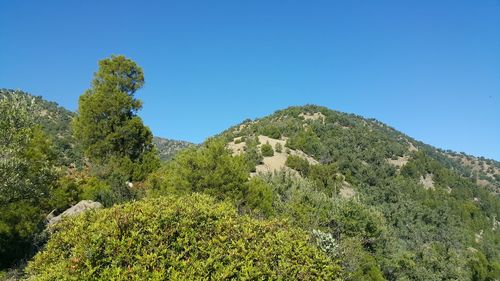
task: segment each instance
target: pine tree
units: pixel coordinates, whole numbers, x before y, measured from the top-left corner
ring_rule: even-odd
[[[137,112],[142,108],[142,102],[134,97],[135,92],[144,85],[144,77],[142,69],[133,61],[123,56],[112,56],[99,62],[99,69],[94,75],[91,88],[80,97],[77,117],[73,121],[72,126],[74,135],[82,147],[86,156],[94,166],[99,167],[97,173],[104,178],[115,178],[119,175],[120,180],[142,180],[149,173],[157,167],[159,162],[156,156],[152,142],[153,137],[151,131],[143,123]]]

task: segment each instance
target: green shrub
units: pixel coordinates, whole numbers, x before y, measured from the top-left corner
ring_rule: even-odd
[[[266,221],[253,219],[246,216],[238,216],[236,210],[227,203],[217,203],[206,195],[195,194],[187,197],[163,197],[119,205],[112,208],[87,213],[78,217],[65,220],[56,226],[55,232],[44,250],[38,254],[28,266],[26,271],[31,279],[42,280],[226,280],[230,279],[263,280],[333,280],[339,277],[340,268],[337,263],[309,242],[309,236],[303,231],[278,220]]]
[[[51,208],[55,209],[60,212],[61,212],[73,205],[77,203],[80,199],[81,191],[82,193],[81,187],[77,181],[69,176],[65,176],[60,178],[58,182],[57,187],[51,190],[51,197],[49,201]]]
[[[318,188],[320,190],[331,196],[338,194],[345,178],[345,177],[338,173],[336,166],[332,164],[325,165],[321,164],[316,165],[312,165],[309,170],[308,177],[311,181],[313,181]]]
[[[259,141],[257,137],[247,137],[246,140],[245,154],[243,156],[249,172],[255,172],[256,170],[256,165],[258,165],[262,163],[263,159],[263,157],[259,150],[257,146],[259,143]]]
[[[32,254],[36,247],[36,238],[43,228],[44,214],[48,208],[51,192],[56,185],[57,173],[55,166],[55,156],[52,143],[48,137],[35,123],[35,117],[33,113],[38,109],[32,100],[24,99],[20,96],[4,97],[0,96],[0,270],[13,265]]]
[[[239,207],[242,211],[260,216],[268,217],[273,214],[274,210],[273,207],[273,203],[275,195],[272,187],[262,179],[258,177],[253,177],[246,185],[242,200]]]
[[[352,280],[381,281],[386,280],[383,275],[381,270],[373,256],[369,254],[366,250],[361,247],[362,242],[355,238],[350,238],[344,240],[341,244],[341,251],[343,254],[342,258],[345,272],[346,271],[348,277],[347,280]],[[411,279],[414,280],[430,280],[428,279]],[[408,279],[402,279],[405,280],[410,280]]]
[[[267,136],[271,138],[278,139],[281,137],[281,133],[279,129],[276,126],[270,125],[262,127],[262,128],[259,129],[260,134]]]
[[[305,159],[299,156],[293,155],[289,155],[285,163],[285,165],[299,172],[300,172],[301,175],[306,176],[309,172],[309,162]]]
[[[90,200],[101,202],[105,206],[112,206],[117,201],[115,197],[109,184],[102,180],[98,179],[94,177],[91,177],[85,180],[85,182],[81,183],[82,188],[82,193],[80,197],[81,199]]]
[[[274,151],[272,147],[269,143],[268,143],[261,145],[261,152],[264,157],[270,157],[274,155]]]
[[[25,259],[33,255],[36,250],[37,238],[43,229],[44,218],[43,211],[40,207],[35,206],[27,200],[24,200],[13,203],[0,206],[0,268],[4,269],[15,265]]]
[[[281,143],[277,142],[275,145],[275,151],[279,153],[281,153],[283,149],[283,147]]]
[[[203,147],[186,150],[178,154],[175,159],[159,170],[151,175],[148,180],[148,186],[152,189],[153,193],[164,194],[183,194],[191,192],[202,192],[220,199],[236,199],[241,198],[244,185],[247,181],[249,176],[248,169],[242,156],[233,157],[222,141],[213,139],[208,141]]]

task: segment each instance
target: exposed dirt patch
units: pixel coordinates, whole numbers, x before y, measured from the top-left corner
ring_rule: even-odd
[[[479,185],[491,189],[495,194],[500,194],[500,185],[495,179],[500,173],[500,168],[499,168],[490,162],[492,160],[486,160],[476,157],[469,155],[454,153],[442,153],[447,157],[456,161],[462,165],[470,169],[473,174],[478,174],[479,176],[475,182]]]
[[[400,156],[396,158],[398,159],[392,159],[390,158],[385,160],[391,164],[400,168],[407,164],[409,160],[409,157],[407,156]]]
[[[413,142],[407,141],[409,148],[408,146],[408,150],[411,152],[415,152],[418,151],[418,148],[413,145],[415,144],[411,143]]]
[[[317,113],[305,113],[307,114],[301,113],[300,112],[299,117],[301,117],[305,120],[321,120],[324,124],[325,120],[325,116],[320,112],[315,112]]]
[[[285,163],[289,155],[295,155],[307,160],[311,165],[315,165],[319,163],[319,162],[305,153],[299,150],[295,150],[291,149],[285,147],[286,142],[286,138],[278,139],[274,139],[263,135],[259,135],[258,138],[260,143],[258,146],[259,150],[262,145],[268,143],[272,146],[274,150],[274,156],[264,157],[263,159],[263,163],[256,166],[256,172],[259,173],[273,172],[278,171],[283,169],[288,171],[294,174],[298,174],[296,171],[286,167]],[[237,137],[231,142],[227,144],[227,147],[233,151],[233,155],[239,155],[245,152],[246,147],[246,143],[241,140],[241,137]],[[278,152],[274,149],[278,143],[282,146],[282,152]]]
[[[339,196],[342,198],[348,199],[354,197],[356,194],[355,190],[354,190],[348,182],[344,181],[341,188],[339,192]]]
[[[228,143],[226,147],[233,151],[232,152],[233,156],[239,155],[245,151],[246,143],[242,141],[242,137],[238,137],[233,140],[233,141]]]
[[[262,144],[269,143],[274,149],[278,143],[283,147],[282,152],[277,152],[275,151],[273,156],[268,157],[264,157],[263,164],[256,166],[256,172],[274,172],[282,169],[297,172],[285,166],[285,163],[289,155],[295,155],[307,160],[309,164],[314,165],[320,163],[302,151],[298,150],[289,149],[285,148],[286,138],[280,139],[274,139],[263,135],[259,135],[258,137],[260,144],[258,147],[260,148]]]
[[[434,190],[435,188],[433,179],[433,175],[431,174],[426,174],[425,176],[421,176],[420,178],[420,182],[424,187],[425,189],[429,189]]]

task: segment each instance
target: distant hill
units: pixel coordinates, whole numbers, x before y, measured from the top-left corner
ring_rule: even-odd
[[[360,235],[360,231],[348,232],[359,213],[352,210],[342,214],[346,221],[335,219],[320,219],[340,211],[335,206],[340,202],[357,202],[372,214],[381,214],[383,220],[372,225],[366,224],[368,229],[375,229],[375,224],[387,230],[388,239],[377,246],[370,246],[371,238],[363,237],[361,243],[372,254],[387,280],[500,280],[500,227],[500,162],[493,160],[439,149],[416,140],[376,120],[332,110],[320,106],[308,105],[287,108],[260,119],[245,121],[219,134],[234,155],[242,155],[252,170],[252,175],[265,179],[274,189],[272,206],[302,227],[312,229],[324,229],[343,242],[347,237]],[[290,186],[301,180],[309,182],[314,188],[304,187],[294,195]],[[283,183],[283,172],[292,175],[292,181]],[[347,256],[355,254],[354,246],[345,251]],[[382,280],[355,278],[351,280]],[[322,205],[329,197],[334,199]]]
[[[55,146],[58,151],[59,161],[61,165],[79,164],[82,160],[82,153],[76,149],[71,133],[70,122],[75,114],[72,112],[58,105],[57,103],[45,100],[40,96],[34,96],[28,93],[18,90],[0,89],[0,98],[8,96],[17,95],[29,100],[33,100],[37,111],[32,113],[36,116],[39,123],[47,135],[51,136]]]
[[[478,185],[483,186],[496,193],[500,194],[500,162],[493,160],[436,148],[416,140],[375,119],[368,119],[357,115],[344,113],[313,105],[298,107],[292,107],[277,111],[273,114],[257,120],[247,120],[219,134],[234,145],[234,140],[260,135],[281,140],[289,149],[300,150],[321,164],[335,163],[345,171],[351,179],[369,185],[381,180],[386,175],[377,175],[378,171],[384,170],[394,174],[420,155],[424,155],[434,160],[445,170],[455,172],[466,178],[470,179]],[[365,180],[356,179],[358,173],[365,173],[370,176]],[[432,174],[432,170],[420,171],[418,176],[425,178],[427,174]],[[244,143],[238,143],[239,147],[244,147]]]
[[[75,115],[75,113],[60,106],[57,103],[45,100],[40,96],[35,96],[19,90],[4,89],[0,89],[0,98],[13,95],[17,95],[30,100],[33,100],[36,105],[37,112],[32,113],[39,117],[37,120],[47,135],[51,136],[55,146],[58,151],[59,161],[61,165],[80,165],[83,160],[83,154],[76,148],[71,132],[70,124],[72,119]],[[194,145],[188,142],[154,137],[153,141],[157,148],[161,159],[165,161],[171,159],[179,150]]]
[[[178,152],[183,149],[195,146],[194,144],[186,141],[182,141],[169,139],[158,137],[154,137],[153,142],[157,149],[159,154],[162,161],[167,161],[171,159]]]

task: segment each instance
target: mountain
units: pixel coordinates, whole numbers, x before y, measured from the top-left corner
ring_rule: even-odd
[[[250,166],[253,176],[263,178],[274,190],[270,196],[274,211],[303,228],[311,230],[320,229],[330,233],[344,245],[355,237],[372,258],[383,273],[384,278],[391,280],[498,280],[500,276],[500,163],[494,160],[439,149],[416,140],[376,120],[332,110],[320,106],[308,105],[280,110],[264,118],[245,121],[228,129],[217,136],[224,140],[233,155],[242,155]],[[347,268],[365,258],[356,252],[354,243],[345,248],[343,266]],[[300,191],[293,188],[294,182],[309,182]],[[289,181],[283,180],[283,172],[291,174],[293,179]],[[342,209],[342,204],[351,204],[347,211]],[[360,209],[353,208],[360,203]]]
[[[157,149],[159,154],[162,161],[167,161],[173,158],[174,155],[178,152],[186,148],[192,147],[195,146],[194,144],[186,141],[175,140],[158,137],[154,137],[153,142]]]
[[[277,257],[283,254],[292,265],[306,270],[317,262],[302,261],[292,245],[296,245],[310,253],[318,249],[317,256],[345,280],[500,280],[500,163],[494,160],[439,149],[416,140],[379,121],[314,105],[288,107],[261,119],[247,120],[224,131],[198,147],[186,142],[155,138],[154,142],[162,158],[169,161],[150,174],[145,182],[120,183],[118,192],[139,191],[134,196],[154,197],[128,204],[119,204],[112,209],[76,220],[68,220],[59,236],[55,236],[32,263],[33,274],[72,274],[66,268],[70,264],[89,274],[122,274],[138,261],[153,264],[166,259],[157,251],[166,244],[207,242],[207,249],[217,254],[218,260],[207,258],[205,250],[193,255],[194,245],[174,247],[179,252],[175,259],[183,270],[209,276],[216,270],[221,274],[246,274],[248,269],[256,274],[267,265],[255,266],[256,256]],[[35,101],[41,126],[53,138],[63,163],[73,163],[82,157],[75,148],[70,131],[70,120],[75,114],[55,104],[19,91],[1,90],[0,96],[19,95]],[[67,186],[87,199],[102,201],[102,195],[115,192],[106,182],[93,178],[77,179]],[[117,241],[127,241],[119,251],[100,252],[102,243],[113,248]],[[269,258],[276,267],[269,268],[269,274],[278,271],[272,268],[291,268],[279,258]],[[75,224],[91,231],[82,241],[74,232]],[[197,227],[210,234],[221,230],[218,224],[228,228],[220,235],[198,235]],[[116,270],[101,265],[119,258],[127,261],[114,264]],[[64,258],[73,250],[84,251],[77,258],[68,260]],[[185,265],[190,263],[203,264],[208,270],[200,271]],[[273,251],[253,251],[255,242],[264,250],[272,244]],[[99,255],[86,255],[84,250],[94,246]],[[172,212],[168,200],[175,202],[178,210]],[[300,233],[291,240],[281,239],[292,233]],[[157,268],[146,268],[144,274],[153,274]],[[119,236],[102,235],[103,225],[107,231]],[[175,153],[187,147],[194,147],[174,157]],[[66,234],[72,234],[71,247],[67,243]],[[260,244],[259,235],[266,237],[266,244]],[[122,250],[134,250],[133,254],[123,255]],[[224,264],[234,264],[228,273]],[[185,223],[182,231],[178,231],[179,222]],[[54,263],[58,264],[59,271],[52,271]],[[199,201],[199,192],[208,198]],[[274,237],[276,226],[282,233]],[[224,206],[217,207],[214,202],[224,202]],[[246,231],[234,232],[240,225]],[[249,228],[239,223],[250,222]],[[89,270],[87,264],[97,265]],[[129,247],[137,244],[145,247]],[[227,208],[229,213],[220,212]]]
[[[45,100],[40,96],[34,96],[28,93],[18,90],[4,89],[0,89],[0,98],[15,95],[20,96],[33,102],[35,110],[34,114],[38,117],[39,124],[47,135],[51,136],[59,158],[59,163],[66,166],[71,165],[80,165],[83,161],[82,153],[76,148],[71,132],[71,121],[75,113],[60,106],[57,103]],[[177,152],[185,148],[193,146],[193,144],[185,141],[180,141],[158,137],[154,137],[153,142],[157,149],[161,160],[166,161],[170,160]]]
[[[34,96],[28,93],[18,90],[0,89],[0,98],[16,95],[33,102],[34,115],[45,133],[49,136],[51,136],[57,153],[59,162],[61,165],[80,164],[82,163],[82,153],[76,149],[74,141],[71,134],[70,124],[72,119],[75,114],[72,112],[58,105],[57,103],[45,100],[40,96]]]
[[[456,173],[465,178],[469,179],[476,184],[487,188],[494,193],[500,193],[500,162],[482,157],[477,157],[448,150],[446,151],[420,142],[374,119],[367,119],[357,115],[343,113],[319,106],[310,105],[301,107],[291,107],[287,109],[277,111],[273,114],[253,121],[249,119],[224,131],[220,136],[224,138],[234,147],[236,141],[253,136],[264,136],[274,143],[278,140],[290,149],[298,150],[303,152],[322,164],[334,163],[347,173],[350,178],[360,184],[367,185],[374,185],[381,177],[376,174],[386,170],[393,174],[404,169],[407,163],[417,159],[422,155],[428,158],[447,171]],[[420,167],[417,175],[423,177],[433,174],[431,170]],[[364,173],[369,177],[363,180],[356,176]],[[244,143],[240,143],[236,146],[243,147]],[[265,170],[264,166],[259,167]]]

